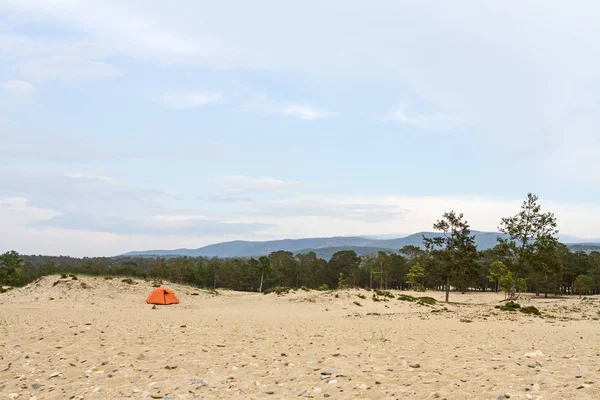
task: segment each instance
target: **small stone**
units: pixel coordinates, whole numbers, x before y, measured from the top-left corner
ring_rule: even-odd
[[[108,361],[104,361],[100,364],[103,366],[107,365],[108,363]]]
[[[192,384],[197,385],[198,385],[202,382],[197,378],[193,378],[192,380]]]
[[[58,372],[55,372],[51,374],[49,378],[51,379],[57,377],[58,377],[62,374]]]
[[[497,400],[505,400],[507,399],[504,394],[500,394],[497,398]]]
[[[527,366],[530,368],[536,368],[537,366],[537,364],[528,364]]]
[[[417,364],[413,364],[409,365],[409,367],[414,368],[420,368],[420,364],[416,363]]]
[[[308,389],[304,389],[302,390],[298,393],[298,397],[300,397],[307,393]]]
[[[40,389],[41,385],[39,383],[35,383],[31,385],[34,390],[36,390]]]
[[[145,358],[144,354],[140,354],[137,358],[137,360],[144,360]]]
[[[338,382],[337,379],[333,379],[333,380],[328,381],[328,384],[334,384]]]
[[[584,377],[581,375],[576,375],[575,378],[579,378],[577,379]]]
[[[533,397],[531,394],[526,394],[525,397],[530,400],[534,398]]]
[[[272,395],[276,392],[272,391],[268,391],[264,393],[271,395]]]
[[[17,393],[11,393],[8,395],[9,399],[13,400],[18,398],[21,395]]]
[[[313,389],[314,393],[321,393],[322,391],[322,389],[317,387],[316,389],[315,387],[314,391]]]
[[[532,390],[535,391],[539,391],[540,389],[540,385],[536,383],[532,385]]]
[[[326,393],[324,395],[325,398],[329,398],[331,395]]]

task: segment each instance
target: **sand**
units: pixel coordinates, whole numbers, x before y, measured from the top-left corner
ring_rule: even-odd
[[[0,398],[37,399],[306,399],[502,399],[502,394],[511,399],[600,399],[600,298],[581,300],[576,297],[546,299],[524,294],[520,304],[537,306],[544,317],[495,310],[504,295],[489,293],[451,293],[451,304],[430,306],[392,299],[375,303],[371,292],[355,290],[335,292],[299,291],[285,295],[246,293],[219,290],[217,294],[180,285],[164,283],[178,295],[181,304],[154,308],[143,301],[152,289],[152,282],[137,281],[133,286],[116,279],[79,277],[78,281],[52,276],[0,295]],[[425,292],[429,296],[443,301],[442,292]]]

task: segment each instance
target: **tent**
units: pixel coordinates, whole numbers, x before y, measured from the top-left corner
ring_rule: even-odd
[[[173,304],[177,304],[180,302],[176,296],[170,289],[160,287],[153,290],[147,298],[145,302],[149,304],[166,305]]]

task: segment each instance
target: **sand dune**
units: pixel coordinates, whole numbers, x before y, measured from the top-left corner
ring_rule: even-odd
[[[180,297],[180,305],[151,307],[143,302],[153,287],[151,282],[139,281],[129,284],[116,279],[81,277],[74,280],[52,276],[0,295],[0,398],[17,399],[292,399],[296,398],[365,399],[498,399],[502,395],[515,399],[600,399],[600,298],[543,299],[527,294],[519,303],[534,306],[542,310],[542,317],[495,310],[503,295],[487,293],[451,294],[452,303],[431,306],[395,299],[373,302],[372,292],[353,290],[335,292],[297,291],[285,295],[196,290],[186,286],[164,283]],[[418,296],[427,295],[443,301],[443,293],[401,293]]]

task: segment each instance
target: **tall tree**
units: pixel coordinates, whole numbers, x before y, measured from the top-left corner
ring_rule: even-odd
[[[358,276],[358,268],[361,261],[354,250],[343,250],[334,253],[328,263],[327,274],[325,283],[331,288],[338,287],[340,283],[347,285],[356,285]],[[340,276],[343,279],[340,281]]]
[[[269,257],[265,256],[260,256],[258,262],[258,266],[260,273],[260,279],[259,292],[262,292],[265,275],[269,274],[271,271],[271,260]]]
[[[552,212],[542,213],[541,208],[537,201],[539,197],[529,192],[527,198],[522,204],[520,212],[511,217],[502,218],[499,228],[500,232],[504,233],[507,237],[497,237],[502,249],[513,260],[508,266],[513,274],[514,282],[510,293],[513,298],[517,290],[517,281],[524,275],[527,268],[550,246],[556,246],[558,241],[557,237],[558,233],[556,219]]]
[[[442,236],[428,238],[423,235],[423,242],[429,251],[438,249],[442,250],[441,255],[443,259],[443,267],[441,272],[445,281],[445,290],[446,292],[445,301],[449,302],[450,283],[454,283],[464,290],[476,273],[478,253],[474,235],[471,235],[470,227],[466,220],[463,220],[463,213],[458,214],[453,211],[443,213],[443,217],[433,225],[433,229],[441,231]]]
[[[17,252],[13,250],[0,255],[0,285],[15,285],[19,283],[19,272],[23,265],[23,261],[20,256]]]

